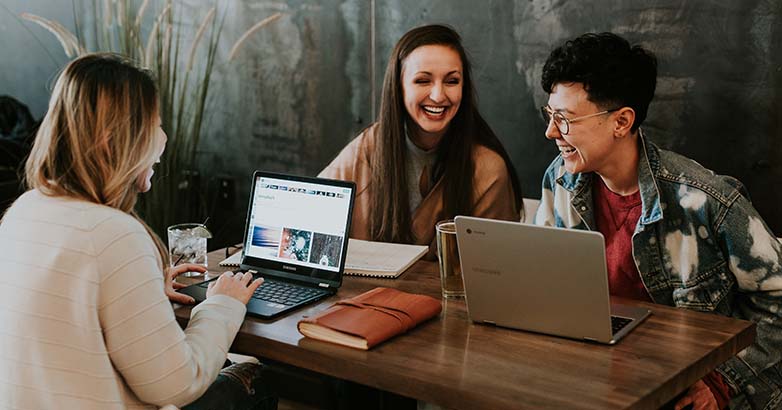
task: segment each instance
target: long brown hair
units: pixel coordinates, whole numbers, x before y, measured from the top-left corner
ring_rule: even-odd
[[[411,229],[411,213],[409,208],[406,169],[405,124],[409,119],[404,104],[401,74],[405,58],[417,48],[426,45],[441,45],[451,48],[459,54],[463,68],[463,88],[460,106],[439,146],[434,171],[435,180],[443,178],[443,200],[444,218],[451,218],[459,214],[468,215],[472,213],[474,164],[472,155],[474,146],[483,145],[500,155],[505,162],[513,186],[516,210],[521,208],[521,187],[515,170],[506,151],[493,131],[478,111],[476,95],[471,76],[471,65],[458,33],[449,27],[441,25],[427,25],[410,30],[398,41],[391,54],[385,73],[377,132],[377,142],[374,147],[371,182],[374,187],[370,201],[372,213],[370,224],[370,234],[374,240],[407,243],[415,241]]]
[[[67,196],[111,207],[131,215],[144,225],[155,243],[160,255],[161,266],[167,266],[167,251],[162,242],[133,211],[139,192],[137,180],[156,160],[162,144],[154,138],[158,111],[157,90],[151,74],[119,55],[104,53],[84,55],[69,63],[60,75],[55,85],[47,112],[41,124],[25,168],[25,177],[28,187],[51,196]]]

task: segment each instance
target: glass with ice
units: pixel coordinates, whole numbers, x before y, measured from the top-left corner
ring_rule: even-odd
[[[168,242],[170,257],[170,265],[171,267],[185,263],[192,263],[207,266],[207,239],[211,238],[211,234],[203,224],[193,223],[187,223],[185,224],[179,224],[168,227]],[[196,272],[186,272],[182,276],[198,276],[202,273]]]

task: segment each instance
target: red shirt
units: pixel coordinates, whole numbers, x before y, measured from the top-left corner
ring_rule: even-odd
[[[652,302],[650,297],[642,281],[632,254],[632,237],[642,210],[640,192],[625,196],[620,195],[610,191],[601,178],[596,175],[594,179],[593,188],[594,213],[598,231],[604,236],[606,248],[606,261],[608,274],[609,290],[612,295],[638,300]],[[714,370],[701,380],[708,386],[715,398],[720,409],[726,408],[730,400],[730,391],[719,373]]]
[[[594,179],[593,188],[594,213],[598,231],[604,236],[606,249],[606,261],[610,294],[641,301],[652,301],[643,284],[632,254],[632,236],[641,213],[641,201],[640,192],[625,196],[617,194],[609,190],[601,178],[596,175]]]

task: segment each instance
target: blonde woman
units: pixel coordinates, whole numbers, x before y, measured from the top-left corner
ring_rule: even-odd
[[[224,273],[209,290],[207,300],[192,310],[190,324],[184,331],[177,325],[169,299],[186,303],[187,296],[174,292],[173,279],[184,270],[204,270],[191,264],[166,270],[168,256],[162,243],[132,211],[138,194],[150,190],[153,167],[165,148],[166,136],[160,127],[156,88],[150,75],[117,55],[89,54],[70,63],[57,80],[49,106],[26,165],[27,191],[7,210],[0,227],[0,408],[73,409],[96,409],[155,408],[169,404],[186,408],[263,409],[277,406],[260,383],[260,365],[235,365],[221,371],[229,348],[243,320],[248,299],[261,282],[243,274]]]

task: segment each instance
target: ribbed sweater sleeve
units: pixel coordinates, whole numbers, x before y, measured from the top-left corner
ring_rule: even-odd
[[[129,387],[141,401],[158,405],[173,404],[181,407],[200,397],[217,376],[229,348],[242,322],[246,307],[235,299],[225,296],[213,296],[193,310],[189,326],[183,331],[177,323],[171,306],[164,292],[163,278],[153,242],[142,226],[134,220],[111,218],[97,225],[92,235],[99,275],[98,316],[110,359]]]

